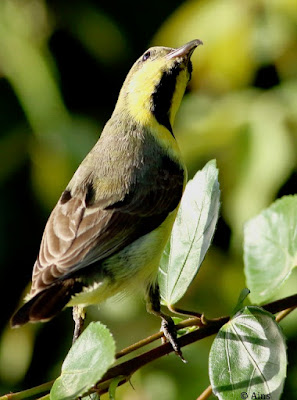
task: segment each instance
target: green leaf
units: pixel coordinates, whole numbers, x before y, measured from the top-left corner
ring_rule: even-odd
[[[286,280],[297,263],[297,195],[293,196],[286,196],[275,202],[268,208],[252,219],[245,225],[244,234],[244,253],[245,273],[247,281],[247,285],[251,291],[251,298],[253,302],[259,303],[267,300],[273,296],[282,283]]]
[[[114,340],[108,329],[99,322],[91,322],[85,330],[72,346],[62,365],[62,371],[60,377],[55,381],[50,394],[50,400],[71,400],[83,395],[97,382],[114,362],[115,358],[115,345]]]
[[[161,297],[164,303],[173,305],[182,298],[197,273],[211,242],[218,217],[220,193],[218,179],[218,171],[216,167],[216,161],[212,160],[188,182],[182,198],[180,207],[175,221],[170,239],[165,249],[161,260],[159,272],[159,281]]]
[[[221,328],[211,348],[209,360],[209,372],[213,393],[221,400],[236,400],[242,398],[250,399],[259,397],[252,397],[254,393],[262,395],[261,398],[277,400],[280,399],[286,374],[287,361],[285,340],[281,331],[273,316],[259,307],[250,306],[245,308],[231,320]]]

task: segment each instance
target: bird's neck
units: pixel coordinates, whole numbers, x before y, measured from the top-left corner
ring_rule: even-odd
[[[135,116],[123,111],[118,103],[108,123],[109,126],[112,126],[117,129],[112,129],[113,132],[117,132],[118,138],[129,137],[133,137],[133,141],[148,142],[144,139],[148,134],[154,139],[168,156],[177,161],[180,165],[180,160],[181,158],[179,146],[173,134],[164,126],[159,123],[153,115],[146,115],[146,120],[141,123],[139,121]],[[109,135],[111,130],[109,129],[103,131],[103,136]]]
[[[115,113],[127,114],[137,123],[141,126],[156,130],[158,126],[167,129],[173,137],[173,128],[175,117],[180,105],[189,77],[187,71],[174,68],[168,71],[160,71],[150,79],[146,79],[142,76],[133,76],[133,80],[128,76],[120,93],[115,109]]]

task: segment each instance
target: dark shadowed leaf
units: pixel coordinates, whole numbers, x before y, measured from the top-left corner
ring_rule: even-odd
[[[273,316],[259,307],[254,307],[250,306],[243,309],[235,317],[222,327],[213,343],[210,353],[209,362],[209,372],[213,393],[221,400],[235,400],[243,398],[248,399],[261,397],[252,397],[255,392],[255,396],[262,395],[262,398],[276,400],[280,399],[286,374],[287,361],[285,340],[279,326],[275,321]]]

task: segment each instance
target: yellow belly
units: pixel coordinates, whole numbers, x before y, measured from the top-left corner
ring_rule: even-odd
[[[101,264],[105,268],[109,269],[114,277],[112,280],[108,277],[102,279],[98,282],[95,281],[92,285],[84,289],[84,291],[75,295],[67,305],[68,306],[80,305],[85,306],[93,304],[98,304],[120,292],[144,288],[148,285],[156,280],[161,256],[170,235],[177,211],[176,208],[157,229],[143,236],[116,254],[106,260]]]

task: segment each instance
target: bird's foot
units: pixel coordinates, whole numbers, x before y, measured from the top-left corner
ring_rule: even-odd
[[[86,316],[85,312],[83,308],[78,306],[74,306],[73,309],[73,318],[75,325],[74,330],[72,343],[74,343],[80,335],[82,332],[84,324],[85,316]]]
[[[164,335],[163,340],[162,338],[163,343],[167,341],[168,342],[170,343],[176,355],[180,357],[183,362],[185,363],[187,362],[184,358],[180,347],[178,343],[177,342],[177,331],[174,322],[171,317],[168,316],[162,313],[160,316],[162,318],[161,329]]]

